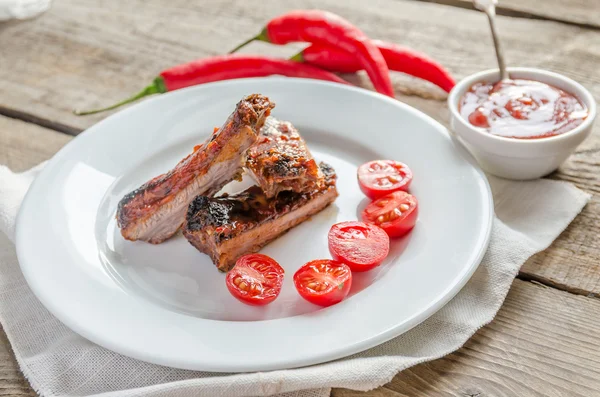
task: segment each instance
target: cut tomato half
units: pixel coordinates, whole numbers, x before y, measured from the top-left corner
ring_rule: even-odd
[[[380,265],[382,261],[386,258],[389,252],[389,237],[383,229],[375,225],[369,224],[362,222],[353,221],[349,222],[343,222],[333,225],[328,234],[328,243],[330,252],[333,258],[348,265],[353,272],[360,272],[369,270]]]
[[[229,271],[226,277],[226,284],[228,289],[233,296],[242,302],[251,305],[265,305],[276,299],[281,290],[284,277],[284,270],[274,259],[262,254],[250,254],[242,256],[238,259],[233,269]]]
[[[331,260],[314,260],[303,265],[294,275],[294,283],[297,290],[302,297],[311,303],[322,306],[330,306],[343,300],[347,295],[351,287],[352,279],[352,274],[350,269],[347,265],[337,261]]]
[[[371,199],[375,199],[396,191],[407,191],[413,178],[413,174],[409,167],[405,164],[394,160],[376,160],[361,165],[358,169],[357,174],[359,185],[363,193]]]
[[[398,191],[378,199],[371,203],[363,210],[362,215],[363,221],[380,227],[391,237],[400,237],[408,233],[415,226],[418,215],[418,203],[415,197],[403,191]]]

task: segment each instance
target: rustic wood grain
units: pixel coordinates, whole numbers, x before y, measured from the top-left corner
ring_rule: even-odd
[[[26,170],[39,163],[48,159],[70,140],[70,136],[26,122],[9,118],[0,115],[0,165],[6,165],[13,170],[18,172]]]
[[[596,29],[600,28],[600,6],[597,0],[571,0],[567,1],[561,0],[500,0],[497,6],[497,14],[507,16],[550,20],[582,26]],[[419,0],[422,1],[464,8],[474,10],[473,0]]]
[[[530,258],[521,269],[519,277],[523,279],[535,280],[548,285],[574,293],[594,297],[600,297],[600,236],[597,231],[600,224],[600,197],[595,193],[591,201],[583,211],[548,249]],[[597,172],[598,165],[586,169],[580,166],[581,172]]]
[[[4,332],[0,326],[0,396],[25,397],[31,397],[36,395],[20,372],[9,343]]]
[[[600,294],[600,176],[599,168],[600,162],[600,121],[596,120],[593,136],[581,145],[572,157],[551,178],[572,182],[593,194],[592,201],[549,249],[531,258],[521,269],[521,276],[539,281],[575,293],[594,296]],[[557,65],[561,62],[555,56],[547,59],[548,66],[561,73],[570,74],[576,79],[582,81],[582,74],[589,74],[591,83],[587,85],[595,96],[597,103],[600,99],[598,81],[600,81],[600,72],[591,70],[584,66],[580,68],[579,61],[581,57],[598,64],[600,60],[600,31],[585,31],[564,47],[561,57],[572,62],[569,73],[567,67]]]
[[[600,300],[583,297],[521,280],[515,280],[507,299],[493,322],[479,331],[458,351],[441,359],[420,365],[404,371],[383,387],[367,393],[338,389],[333,391],[333,397],[448,397],[452,396],[459,397],[530,397],[555,396],[584,397],[600,395],[600,343],[597,333],[600,323]]]
[[[197,6],[184,0],[132,0],[127,2],[107,0],[97,4],[71,0],[56,1],[50,12],[34,20],[0,26],[0,111],[21,118],[33,118],[45,125],[74,134],[106,116],[76,117],[70,111],[75,107],[90,108],[109,104],[127,96],[149,82],[162,68],[198,57],[221,53],[258,31],[265,20],[288,9],[318,7],[334,11],[354,22],[372,36],[412,46],[430,54],[447,66],[459,78],[482,69],[496,67],[486,20],[480,12],[435,4],[400,0],[371,0],[366,8],[363,0],[308,0],[245,2],[208,0]],[[596,71],[600,60],[600,32],[554,22],[500,17],[499,25],[509,64],[542,67],[565,74],[583,83],[600,100],[600,74]],[[522,275],[577,293],[600,294],[600,226],[598,220],[598,197],[565,233],[561,239],[546,252],[535,257],[524,266]],[[592,136],[553,177],[574,182],[582,188],[595,193],[600,191],[597,154],[600,150],[600,129],[596,127]],[[395,73],[394,80],[399,99],[445,123],[448,119],[442,91],[430,85]],[[298,49],[298,45],[284,48],[258,43],[244,51],[289,56]],[[367,86],[365,75],[347,76],[353,82]]]
[[[321,7],[339,13],[358,25],[370,35],[415,47],[432,55],[446,65],[459,78],[481,69],[496,67],[485,17],[479,12],[425,3],[399,0],[372,0],[366,8],[363,1],[309,0],[242,2],[205,1],[200,5],[193,5],[184,0],[133,0],[126,2],[107,0],[98,5],[74,0],[64,0],[56,3],[50,11],[37,19],[0,27],[0,106],[5,109],[17,109],[73,128],[84,129],[105,116],[100,115],[83,118],[72,115],[71,110],[76,107],[87,108],[109,104],[128,96],[142,88],[163,68],[199,57],[222,53],[242,40],[257,33],[264,22],[270,17],[293,8]],[[558,23],[512,18],[500,18],[499,24],[509,63],[533,66],[546,66],[556,70],[565,70],[598,92],[600,84],[596,71],[597,53],[588,54],[586,46],[578,48],[574,58],[562,56],[578,38],[590,31]],[[290,56],[299,46],[283,48],[254,43],[246,51]],[[399,93],[419,91],[422,86],[414,80],[396,78]],[[400,99],[411,103],[411,98],[399,94]],[[572,64],[578,65],[578,70],[573,70]]]

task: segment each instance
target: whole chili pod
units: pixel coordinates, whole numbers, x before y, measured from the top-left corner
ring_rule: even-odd
[[[271,19],[260,33],[237,46],[231,53],[235,52],[252,41],[263,41],[279,45],[295,42],[307,42],[315,44],[326,45],[352,54],[369,76],[376,90],[383,94],[394,97],[393,87],[389,75],[389,71],[385,61],[379,50],[365,34],[349,22],[338,15],[326,11],[316,10],[296,10]]]
[[[449,92],[456,84],[454,79],[448,71],[439,63],[424,54],[408,48],[378,40],[373,40],[383,56],[390,70],[401,72],[430,82]],[[342,73],[353,73],[363,68],[351,54],[334,47],[317,44],[313,44],[291,58],[295,61],[313,65],[330,71]]]
[[[85,115],[97,113],[113,109],[150,95],[163,93],[195,85],[218,81],[241,78],[275,75],[323,80],[344,84],[350,84],[333,73],[307,64],[303,64],[287,60],[261,56],[243,55],[225,55],[200,59],[192,62],[176,66],[165,70],[158,75],[151,84],[135,95],[111,106],[100,109],[85,111],[74,111],[78,115]]]

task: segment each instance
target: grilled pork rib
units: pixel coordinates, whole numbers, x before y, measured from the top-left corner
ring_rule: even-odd
[[[258,186],[253,186],[238,195],[213,198],[199,196],[190,204],[183,233],[190,243],[200,251],[209,255],[220,271],[229,271],[241,255],[255,252],[291,228],[303,222],[311,216],[319,212],[333,202],[337,195],[335,170],[322,162],[320,168],[324,176],[322,187],[307,193],[298,193],[290,191],[283,191],[273,198],[268,198]]]
[[[268,197],[275,197],[280,191],[289,190],[300,193],[317,189],[322,182],[323,178],[318,166],[303,139],[291,123],[270,117],[266,121],[256,144],[249,149],[246,167],[250,174]]]
[[[117,221],[124,238],[130,240],[142,240],[157,244],[171,237],[183,224],[189,203],[198,195],[212,196],[233,179],[240,176],[247,149],[256,142],[257,134],[274,105],[267,97],[255,93],[242,99],[222,127],[216,131],[206,142],[194,148],[194,152],[182,160],[170,171],[154,178],[137,189],[124,196],[119,203],[117,211]]]

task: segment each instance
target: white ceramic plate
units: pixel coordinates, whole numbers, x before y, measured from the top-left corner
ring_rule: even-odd
[[[236,80],[191,88],[152,99],[107,118],[78,136],[53,158],[33,184],[24,200],[17,224],[17,250],[23,273],[35,294],[54,315],[79,334],[111,350],[146,361],[179,368],[212,371],[251,371],[289,368],[328,361],[367,349],[405,332],[436,312],[460,290],[480,263],[488,243],[493,213],[491,194],[484,175],[451,140],[445,128],[427,116],[399,102],[365,90],[321,82],[281,78]],[[267,307],[250,307],[237,302],[227,291],[224,278],[207,257],[197,251],[180,235],[160,245],[124,241],[115,225],[114,216],[118,199],[150,178],[169,169],[224,121],[242,96],[256,92],[267,95],[278,104],[272,115],[292,122],[301,131],[317,160],[329,162],[337,170],[340,196],[333,205],[261,250],[276,259],[285,269],[286,277],[280,297]],[[349,298],[325,310],[301,300],[291,281],[295,270],[310,259],[329,258],[326,234],[333,223],[355,219],[367,201],[359,190],[355,177],[358,164],[378,158],[398,159],[409,164],[415,174],[411,191],[420,200],[419,224],[408,237],[393,242],[390,255],[383,265],[367,273],[355,274]]]

